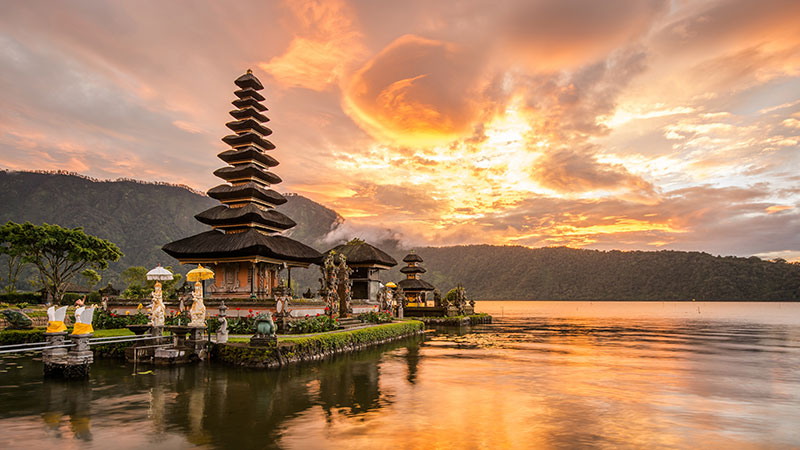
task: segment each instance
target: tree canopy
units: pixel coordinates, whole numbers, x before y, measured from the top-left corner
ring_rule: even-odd
[[[103,270],[108,267],[109,262],[118,260],[122,255],[121,251],[114,243],[85,233],[81,227],[71,229],[49,224],[35,225],[28,222],[21,225],[9,222],[5,225],[9,230],[10,238],[20,253],[23,262],[33,264],[39,271],[39,279],[47,294],[56,301],[61,300],[68,284],[78,274],[87,269]]]

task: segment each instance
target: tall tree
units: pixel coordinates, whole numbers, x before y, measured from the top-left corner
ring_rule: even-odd
[[[16,284],[19,276],[19,272],[26,262],[24,258],[25,250],[23,229],[22,225],[10,221],[0,227],[0,254],[6,255],[6,284],[5,288],[6,292],[11,293],[16,291]]]
[[[39,269],[40,280],[46,291],[54,301],[60,302],[68,284],[75,275],[88,268],[102,270],[107,268],[110,261],[116,261],[123,255],[116,244],[85,233],[80,227],[71,229],[49,224],[37,226],[27,222],[22,226],[22,233],[24,256],[25,261],[32,263]]]

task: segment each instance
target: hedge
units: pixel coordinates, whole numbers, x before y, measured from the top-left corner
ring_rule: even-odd
[[[16,304],[21,303],[38,304],[43,303],[43,299],[40,293],[36,292],[15,292],[11,293],[0,293],[0,303]]]
[[[329,333],[309,337],[287,338],[280,338],[278,347],[258,347],[234,343],[213,345],[212,358],[235,365],[251,367],[278,367],[303,361],[310,361],[317,360],[332,354],[358,350],[368,346],[375,345],[406,336],[420,334],[424,327],[424,323],[417,321],[406,321],[404,322],[380,325],[348,331]]]
[[[44,335],[45,328],[37,328],[39,329],[23,330],[6,330],[0,331],[0,345],[8,345],[29,343],[38,342],[42,342],[45,340]]]

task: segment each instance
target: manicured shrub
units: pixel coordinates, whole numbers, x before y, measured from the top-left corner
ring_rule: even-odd
[[[361,322],[378,324],[379,323],[390,323],[393,319],[391,315],[388,311],[370,311],[368,312],[359,314],[357,317]]]
[[[35,304],[39,304],[43,303],[43,299],[40,293],[36,292],[16,292],[12,293],[4,293],[0,294],[0,303],[14,304],[23,303]]]
[[[0,345],[7,345],[40,342],[44,341],[44,333],[45,329],[41,328],[40,329],[24,330],[6,330],[0,331]]]
[[[339,328],[338,322],[338,318],[333,317],[326,315],[317,314],[316,316],[307,315],[303,318],[290,321],[288,324],[288,333],[293,334],[302,334],[322,332],[334,330]]]

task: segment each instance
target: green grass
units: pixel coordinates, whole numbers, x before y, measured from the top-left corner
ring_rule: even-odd
[[[133,336],[134,334],[132,331],[126,328],[122,328],[118,329],[111,329],[95,330],[93,337],[106,337],[127,336]]]

